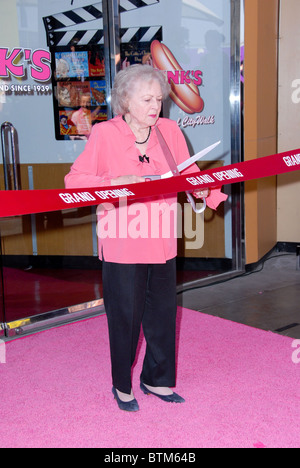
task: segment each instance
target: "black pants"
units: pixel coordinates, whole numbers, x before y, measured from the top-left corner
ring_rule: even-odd
[[[146,343],[146,350],[141,378],[144,383],[153,386],[175,387],[175,336],[177,304],[176,299],[176,259],[171,259],[165,264],[124,264],[112,263],[104,261],[102,265],[104,301],[108,321],[113,385],[119,390],[125,393],[130,393],[132,387],[131,380],[131,369],[135,359],[140,332],[142,325]]]

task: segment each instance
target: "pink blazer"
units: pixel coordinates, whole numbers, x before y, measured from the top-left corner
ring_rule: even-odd
[[[107,261],[121,263],[164,263],[177,255],[177,194],[172,196],[144,199],[130,202],[122,201],[119,206],[106,203],[97,208],[98,224],[99,256]],[[65,178],[66,188],[80,188],[109,186],[111,179],[123,175],[160,175],[170,170],[163,154],[155,133],[151,133],[147,149],[148,163],[139,162],[139,151],[134,145],[135,137],[130,128],[123,120],[120,115],[108,121],[96,124],[93,128],[89,139],[83,152],[74,163],[69,174]],[[167,143],[175,160],[179,164],[190,157],[185,139],[176,122],[160,117],[157,124]],[[218,190],[213,190],[207,201],[214,208],[227,197]],[[195,172],[200,169],[194,165],[184,172]]]

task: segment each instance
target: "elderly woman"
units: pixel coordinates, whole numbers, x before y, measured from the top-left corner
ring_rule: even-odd
[[[128,411],[137,411],[139,407],[133,393],[131,375],[142,324],[146,345],[146,349],[140,381],[140,388],[146,394],[154,395],[166,402],[183,403],[184,399],[171,390],[175,385],[175,351],[176,297],[176,268],[177,242],[172,228],[166,237],[160,225],[151,230],[151,210],[154,205],[159,206],[165,212],[177,201],[176,194],[168,197],[158,197],[127,203],[121,200],[118,207],[106,203],[98,212],[100,220],[99,253],[102,264],[104,302],[108,321],[110,344],[113,393],[120,409]],[[184,136],[175,122],[160,117],[162,102],[169,94],[170,88],[164,74],[148,65],[133,65],[117,74],[112,92],[112,105],[116,117],[94,126],[84,151],[75,162],[65,180],[66,188],[95,187],[145,183],[147,175],[160,175],[170,170],[153,127],[158,127],[178,164],[190,157]],[[130,219],[139,212],[140,235],[130,232]],[[170,221],[176,226],[174,210],[169,210]],[[101,231],[101,222],[107,223],[106,231]],[[154,222],[160,224],[162,216],[156,216]],[[194,172],[199,169],[194,165],[189,171]],[[200,196],[207,197],[209,191],[204,191]],[[109,219],[115,220],[109,228]]]

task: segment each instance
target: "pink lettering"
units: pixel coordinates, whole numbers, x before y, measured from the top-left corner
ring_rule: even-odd
[[[194,84],[197,86],[201,86],[203,81],[202,78],[202,71],[198,70],[197,69],[194,73]]]
[[[189,74],[190,76],[190,71],[181,71],[181,84],[188,83],[188,85],[191,81],[190,77]]]
[[[31,74],[32,78],[39,81],[44,82],[49,80],[51,75],[50,63],[44,63],[44,61],[49,62],[50,62],[50,53],[45,50],[37,50],[32,53],[32,61],[33,65],[30,66],[31,70]]]
[[[175,71],[175,73],[171,71],[168,71],[167,74],[168,80],[171,85],[171,81],[172,81],[176,84],[179,84],[179,71]]]
[[[16,48],[9,54],[9,48],[0,48],[0,78],[8,78],[10,74],[18,78],[26,76],[25,75],[24,65],[14,63],[17,59],[19,63],[24,54],[25,61],[31,61],[30,67],[31,77],[35,80],[42,82],[45,82],[49,80],[51,76],[51,68],[50,61],[51,59],[50,52],[42,49],[36,50],[33,53],[31,49],[24,49]]]
[[[23,65],[18,65],[14,64],[14,62],[22,50],[23,49],[15,49],[10,53],[12,54],[8,55],[8,48],[0,48],[0,77],[8,78],[8,72],[10,72],[13,76],[20,77],[24,76],[24,69]]]
[[[201,86],[203,82],[202,77],[203,73],[199,70],[194,71],[188,70],[187,71],[181,70],[179,70],[173,71],[167,71],[167,75],[169,83],[171,84],[172,82],[177,85],[180,84],[186,84],[184,83],[190,84],[192,80],[196,86]]]

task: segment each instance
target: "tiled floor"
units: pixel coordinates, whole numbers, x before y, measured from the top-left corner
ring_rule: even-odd
[[[297,268],[297,258],[295,254],[273,253],[257,271],[250,274],[249,273],[222,283],[193,289],[178,294],[178,304],[184,307],[244,324],[257,328],[270,331],[298,339],[300,338],[300,272]]]

